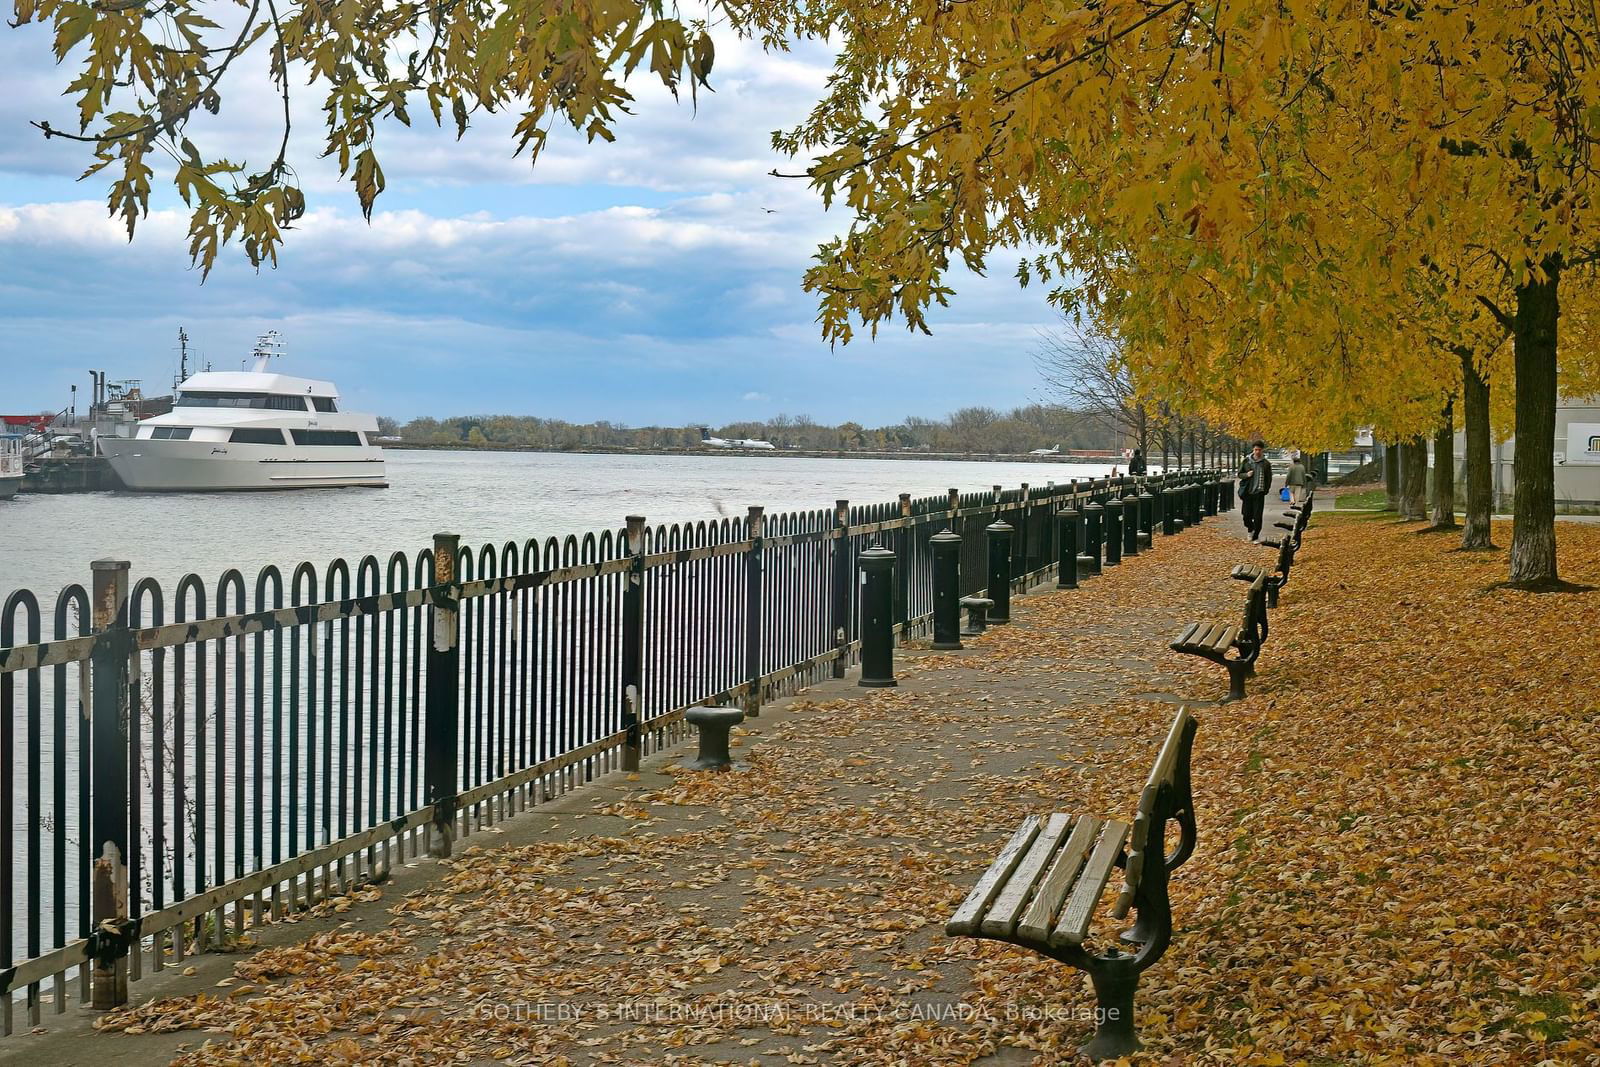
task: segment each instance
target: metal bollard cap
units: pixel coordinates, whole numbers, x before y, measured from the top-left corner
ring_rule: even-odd
[[[962,538],[947,527],[929,538],[929,544],[936,546],[959,546],[962,542]]]

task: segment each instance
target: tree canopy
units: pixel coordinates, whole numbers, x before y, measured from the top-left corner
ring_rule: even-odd
[[[1595,153],[1600,117],[1600,14],[1580,0],[1480,0],[1469,5],[1412,0],[1068,0],[1062,3],[925,0],[706,0],[694,19],[657,0],[376,5],[252,0],[225,26],[205,16],[203,0],[109,4],[85,0],[15,0],[18,22],[49,21],[58,57],[71,59],[78,129],[45,133],[82,139],[113,177],[110,206],[133,230],[148,204],[153,160],[162,153],[191,214],[191,254],[206,269],[231,239],[255,262],[273,261],[283,233],[306,205],[284,151],[260,168],[211,157],[190,134],[196,110],[217,110],[229,68],[244,51],[265,50],[274,91],[285,98],[300,77],[325,94],[326,144],[368,213],[385,183],[373,140],[377,124],[421,111],[463,133],[477,110],[518,112],[515,149],[536,158],[553,121],[608,140],[631,100],[626,79],[636,73],[693,96],[713,72],[712,22],[779,49],[792,38],[825,38],[836,46],[835,71],[812,113],[773,143],[801,161],[796,176],[849,216],[848,230],[822,246],[803,283],[818,294],[822,336],[838,343],[895,318],[923,330],[929,308],[949,301],[952,263],[981,272],[998,252],[1018,257],[1018,279],[1043,284],[1062,310],[1117,338],[1139,394],[1225,428],[1269,422],[1301,445],[1334,444],[1365,424],[1396,440],[1432,433],[1467,368],[1515,388],[1519,463],[1512,579],[1533,583],[1555,580],[1551,458],[1560,324],[1589,337],[1588,293],[1569,284],[1600,252]],[[1600,382],[1593,346],[1561,346],[1560,373],[1582,389]]]

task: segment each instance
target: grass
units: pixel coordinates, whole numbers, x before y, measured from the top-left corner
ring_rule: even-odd
[[[1335,498],[1335,509],[1372,510],[1384,511],[1386,503],[1386,491],[1381,488],[1348,494],[1341,494]]]

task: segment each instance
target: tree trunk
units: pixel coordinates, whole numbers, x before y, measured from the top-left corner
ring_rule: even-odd
[[[1458,528],[1455,516],[1455,470],[1453,450],[1454,424],[1454,397],[1446,402],[1439,427],[1434,437],[1433,527],[1442,530],[1453,530]]]
[[[1400,470],[1399,466],[1400,454],[1398,442],[1388,442],[1383,445],[1384,452],[1383,459],[1384,479],[1386,495],[1386,503],[1385,510],[1396,512],[1400,510],[1399,500],[1400,494]]]
[[[1427,466],[1426,437],[1419,435],[1402,445],[1399,454],[1400,482],[1400,510],[1403,518],[1410,521],[1422,521],[1427,518],[1426,503],[1426,488]]]
[[[1465,481],[1466,485],[1465,524],[1462,545],[1463,550],[1493,550],[1490,520],[1493,508],[1490,441],[1489,384],[1477,369],[1470,349],[1463,349],[1458,351],[1462,360],[1465,444]]]
[[[1554,515],[1554,440],[1557,393],[1557,338],[1559,309],[1558,282],[1562,264],[1559,254],[1544,259],[1545,281],[1529,280],[1517,288],[1513,330],[1515,373],[1514,527],[1510,556],[1510,582],[1521,585],[1546,585],[1558,581]]]

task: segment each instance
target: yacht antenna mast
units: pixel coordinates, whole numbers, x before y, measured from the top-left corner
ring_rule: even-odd
[[[179,374],[174,387],[174,392],[177,392],[182,383],[189,375],[187,369],[187,349],[188,335],[181,325],[178,332],[180,347],[180,367]]]
[[[271,329],[260,336],[251,355],[255,361],[252,371],[259,373],[264,373],[268,371],[271,360],[274,356],[281,356],[283,347],[277,331]]]

